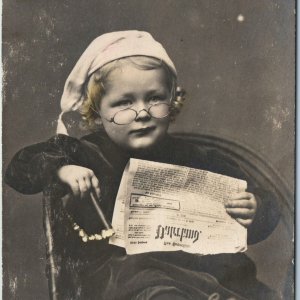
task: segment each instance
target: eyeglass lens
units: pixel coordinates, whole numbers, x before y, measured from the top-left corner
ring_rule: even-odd
[[[116,113],[112,120],[115,123],[119,125],[124,125],[129,124],[135,120],[138,114],[138,112],[130,108],[128,109],[122,110]],[[156,118],[163,118],[169,115],[169,104],[161,103],[162,104],[157,104],[153,105],[149,108],[147,112],[149,113],[151,117]]]

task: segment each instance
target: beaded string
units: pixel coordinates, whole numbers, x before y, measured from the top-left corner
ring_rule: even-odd
[[[86,242],[90,241],[99,240],[97,241],[104,239],[109,238],[115,234],[114,230],[112,228],[106,229],[102,229],[101,232],[89,235],[85,232],[85,230],[78,225],[68,213],[67,216],[71,223],[74,230],[75,231],[77,231],[79,236],[82,240],[82,241],[86,243]]]
[[[77,231],[79,236],[82,240],[82,241],[86,243],[86,242],[96,240],[100,240],[112,237],[115,233],[111,225],[107,220],[101,208],[98,204],[92,192],[90,194],[90,198],[97,213],[99,217],[105,228],[101,230],[101,232],[89,235],[85,232],[85,230],[78,225],[68,213],[67,216],[70,221],[72,225],[74,230]]]

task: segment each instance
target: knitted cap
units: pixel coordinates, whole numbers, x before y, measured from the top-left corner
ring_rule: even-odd
[[[93,41],[84,52],[67,78],[61,100],[61,113],[58,120],[57,133],[69,135],[65,126],[62,120],[62,115],[66,112],[78,110],[82,104],[84,99],[84,85],[90,75],[100,68],[108,63],[121,58],[139,55],[153,57],[163,61],[174,73],[176,76],[176,68],[163,47],[159,42],[155,41],[149,33],[141,31],[131,30],[133,31],[122,31],[103,34]]]

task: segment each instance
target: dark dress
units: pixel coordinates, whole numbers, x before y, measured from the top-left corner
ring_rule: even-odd
[[[61,198],[70,191],[58,179],[56,173],[61,166],[70,164],[77,165],[92,169],[100,182],[102,200],[100,204],[108,219],[112,219],[114,204],[123,171],[130,157],[202,169],[246,180],[248,184],[248,191],[254,193],[258,202],[258,209],[253,223],[248,230],[248,244],[255,243],[265,239],[274,230],[279,218],[277,203],[272,194],[254,185],[251,179],[235,162],[212,149],[203,149],[169,136],[155,148],[138,156],[131,155],[118,148],[107,136],[104,132],[96,132],[79,140],[65,135],[57,135],[45,142],[29,146],[19,151],[12,160],[5,174],[5,182],[21,193],[30,194],[41,192],[52,201],[54,213],[52,227],[56,241],[54,251],[56,258],[60,263],[58,282],[59,299],[209,299],[230,299],[277,299],[275,293],[256,280],[256,269],[254,263],[244,254],[225,254],[201,256],[180,252],[157,252],[127,256],[124,249],[109,244],[106,240],[83,243],[73,229],[69,220],[66,216],[66,211],[83,228],[89,233],[99,232],[102,227],[90,201],[71,201],[63,208]],[[213,298],[215,293],[222,298]]]

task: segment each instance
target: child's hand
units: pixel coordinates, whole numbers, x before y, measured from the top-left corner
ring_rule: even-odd
[[[235,219],[242,225],[245,227],[249,227],[252,223],[257,210],[257,202],[254,195],[251,193],[246,192],[242,192],[240,193],[232,194],[229,200],[225,202],[225,207],[228,214]]]
[[[75,165],[67,165],[62,167],[58,171],[58,176],[61,181],[66,184],[70,187],[75,197],[82,199],[88,196],[90,192],[94,192],[97,197],[100,198],[100,191],[99,182],[97,178],[92,170],[87,168]]]

